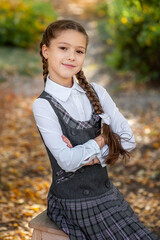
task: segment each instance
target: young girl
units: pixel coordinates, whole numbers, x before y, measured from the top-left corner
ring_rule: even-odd
[[[33,112],[39,131],[48,153],[52,168],[52,183],[49,191],[47,213],[49,218],[53,221],[67,234],[71,240],[101,240],[110,239],[115,240],[128,239],[149,240],[158,239],[155,235],[148,230],[139,220],[123,196],[110,180],[107,173],[107,164],[113,165],[119,158],[126,159],[130,152],[135,146],[135,140],[131,129],[127,121],[122,115],[109,95],[104,88],[95,83],[88,83],[82,70],[83,63],[85,58],[88,42],[88,36],[85,30],[79,23],[69,20],[59,20],[50,24],[44,32],[40,46],[40,54],[42,58],[43,66],[43,74],[45,86],[44,90],[38,98],[33,102]]]

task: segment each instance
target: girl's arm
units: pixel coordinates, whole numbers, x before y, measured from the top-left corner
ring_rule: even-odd
[[[119,111],[119,110],[116,106],[116,105],[106,90],[106,89],[99,85],[95,83],[91,83],[95,90],[98,95],[98,96],[104,112],[105,113],[109,116],[110,120],[110,126],[113,132],[114,132],[120,135],[122,138],[121,142],[124,149],[130,151],[135,148],[136,145],[134,136],[132,131],[129,125],[127,120],[124,117]],[[100,161],[102,166],[106,166],[105,161],[105,160],[103,157],[103,155],[107,155],[109,150],[107,145],[104,145],[101,150],[101,152],[97,154],[97,156]]]
[[[73,171],[71,172],[73,172],[85,165],[85,164],[89,162],[99,153],[102,146],[103,145],[98,145],[98,140],[96,143],[96,140],[92,139],[81,145],[76,146],[72,148],[67,147],[66,143],[63,141],[62,136],[63,135],[60,124],[59,123],[58,118],[48,101],[44,99],[39,98],[34,101],[33,106],[33,112],[37,126],[41,134],[46,146],[50,151],[56,159],[59,166],[67,172]],[[87,161],[85,160],[88,159]]]
[[[104,147],[104,139],[102,135],[99,136],[94,139],[96,141],[100,148],[102,148],[103,145]],[[86,166],[97,164],[100,164],[100,162],[98,158],[96,156],[94,159],[89,162],[88,162],[85,164],[83,165]],[[66,136],[62,135],[63,142],[64,141],[67,145],[67,147],[71,148],[73,147],[70,141]],[[85,161],[88,160],[87,158]]]

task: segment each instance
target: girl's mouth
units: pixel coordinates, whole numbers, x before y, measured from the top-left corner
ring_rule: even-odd
[[[70,69],[76,67],[74,65],[68,64],[63,64],[65,67],[70,68]]]

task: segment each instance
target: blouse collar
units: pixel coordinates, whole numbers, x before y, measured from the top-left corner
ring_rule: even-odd
[[[81,93],[85,93],[85,92],[76,81],[75,76],[73,76],[73,86],[71,88],[65,87],[59,84],[58,84],[50,79],[48,74],[45,87],[45,89],[43,89],[54,97],[58,98],[59,99],[64,102],[66,102],[67,101],[69,97],[72,92],[75,92],[75,90],[81,92]]]

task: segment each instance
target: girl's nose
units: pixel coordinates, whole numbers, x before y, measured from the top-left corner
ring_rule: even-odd
[[[68,59],[71,60],[75,60],[75,52],[74,51],[70,51],[68,55]]]

